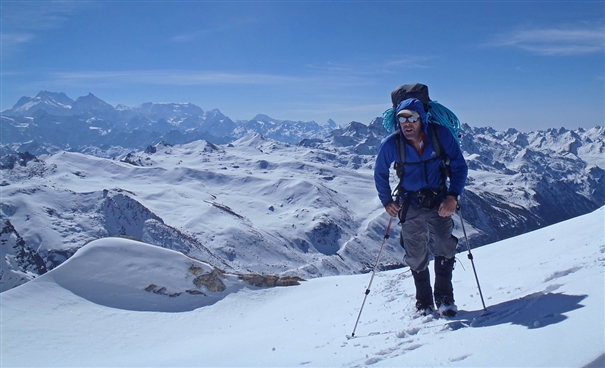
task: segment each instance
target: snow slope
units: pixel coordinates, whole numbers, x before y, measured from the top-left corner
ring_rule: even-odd
[[[249,287],[232,275],[223,275],[224,291],[214,292],[194,285],[194,268],[208,273],[207,266],[177,252],[121,238],[105,238],[89,243],[59,267],[23,285],[0,294],[2,340],[0,365],[4,367],[45,366],[184,366],[281,366],[285,367],[430,366],[475,367],[499,366],[602,367],[605,350],[604,291],[605,245],[603,228],[605,207],[590,214],[474,250],[473,255],[489,314],[484,314],[470,263],[464,253],[459,254],[453,282],[460,316],[450,320],[433,317],[413,317],[413,282],[407,269],[377,272],[354,338],[349,340],[344,336],[351,334],[371,274],[316,278],[291,287],[267,288]]]
[[[305,278],[357,272],[366,268],[373,256],[367,254],[378,246],[388,218],[377,198],[370,168],[373,158],[320,152],[279,142],[256,135],[243,138],[227,146],[219,146],[203,141],[178,146],[156,145],[154,153],[136,152],[120,160],[110,160],[82,154],[65,152],[47,157],[44,162],[32,163],[9,172],[13,184],[2,187],[2,210],[28,245],[48,259],[54,258],[50,252],[72,252],[89,241],[106,236],[127,235],[153,244],[180,251],[224,269],[232,268],[241,272],[295,274]],[[403,251],[397,243],[386,251],[383,264],[401,264]],[[174,246],[178,242],[188,242],[182,246]],[[34,173],[30,173],[37,165],[41,167]]]

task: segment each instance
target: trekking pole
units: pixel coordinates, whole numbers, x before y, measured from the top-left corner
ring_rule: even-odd
[[[468,258],[471,262],[479,292],[484,311],[488,312],[487,311],[479,282],[478,278],[473,259],[473,257],[467,235],[465,229],[464,222],[460,205],[458,205],[458,211],[460,218],[463,232],[467,246],[468,252]]]
[[[367,287],[365,291],[365,295],[358,315],[352,334],[347,336],[348,339],[355,337],[355,331],[357,327],[362,311],[368,295],[370,292],[370,288],[374,278],[384,246],[389,236],[389,233],[393,219],[393,217],[390,217],[390,220],[380,249],[378,255],[372,274],[371,278]]]

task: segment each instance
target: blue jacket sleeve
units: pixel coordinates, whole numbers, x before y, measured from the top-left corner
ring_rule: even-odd
[[[389,181],[390,170],[391,164],[397,160],[397,149],[395,139],[395,137],[392,133],[383,140],[379,149],[374,169],[374,175],[375,185],[378,192],[378,196],[383,206],[393,201],[392,192]]]
[[[439,126],[439,134],[445,154],[450,158],[450,167],[451,171],[450,184],[447,192],[451,193],[461,195],[465,186],[468,174],[468,167],[463,155],[463,153],[458,143],[447,127]]]

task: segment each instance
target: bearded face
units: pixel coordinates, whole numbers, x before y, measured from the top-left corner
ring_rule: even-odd
[[[416,118],[411,115],[406,116],[406,114],[402,114],[398,116],[401,127],[402,132],[406,139],[410,141],[415,141],[420,139],[422,132],[422,122],[421,118]]]

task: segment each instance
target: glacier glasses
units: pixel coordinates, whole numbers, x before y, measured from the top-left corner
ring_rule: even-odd
[[[414,123],[418,121],[420,117],[412,116],[407,117],[403,116],[399,116],[397,117],[400,124],[404,124],[407,121],[411,122],[409,123]]]

